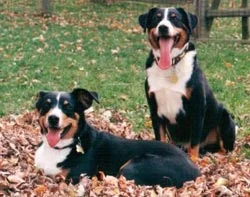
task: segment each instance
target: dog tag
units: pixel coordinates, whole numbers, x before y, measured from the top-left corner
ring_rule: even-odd
[[[81,144],[81,140],[79,136],[78,138],[78,142],[76,146],[76,152],[83,154],[84,154],[84,150]]]
[[[81,145],[77,144],[76,147],[76,152],[84,154],[84,151]]]
[[[177,73],[173,73],[170,77],[170,82],[173,83],[177,83],[178,79],[177,75],[175,74]]]

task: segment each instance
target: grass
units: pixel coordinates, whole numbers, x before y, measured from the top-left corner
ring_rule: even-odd
[[[11,114],[17,114],[34,108],[35,96],[41,90],[61,90],[70,91],[75,87],[81,87],[99,92],[101,105],[94,105],[97,110],[102,108],[116,110],[121,112],[132,122],[135,131],[143,130],[146,120],[145,116],[149,114],[144,93],[144,82],[145,76],[144,67],[149,49],[149,45],[146,38],[137,22],[138,16],[148,10],[153,4],[116,3],[110,6],[86,3],[79,1],[60,1],[60,5],[54,0],[54,16],[49,19],[44,19],[35,15],[37,6],[33,1],[13,1],[3,5],[0,14],[0,99],[1,103],[0,116]],[[250,46],[234,43],[196,42],[199,61],[217,98],[233,113],[244,134],[250,132],[249,113],[250,99],[248,99],[250,92],[250,77],[248,65],[250,58],[249,54]],[[229,38],[235,39],[235,29],[240,30],[240,23],[233,19],[228,19],[231,26],[217,19],[211,35],[221,36],[225,35]]]

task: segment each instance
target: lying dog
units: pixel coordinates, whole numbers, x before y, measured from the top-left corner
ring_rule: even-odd
[[[199,151],[200,147],[205,147],[205,150],[212,151],[232,151],[234,147],[235,137],[235,125],[230,115],[227,111],[221,104],[217,102],[198,64],[195,48],[193,44],[189,42],[190,36],[197,23],[197,17],[181,8],[152,8],[148,13],[142,14],[139,18],[139,23],[148,35],[149,41],[152,49],[146,63],[146,70],[147,76],[145,86],[146,95],[150,110],[152,122],[156,140],[166,141],[166,133],[171,142],[186,147],[190,156],[195,160],[199,155]]]
[[[106,174],[116,176],[124,175],[128,179],[134,179],[136,184],[145,185],[151,185],[172,186],[181,187],[184,182],[189,180],[193,180],[200,175],[199,171],[185,154],[185,153],[173,145],[164,143],[157,141],[129,140],[114,136],[106,132],[100,132],[88,125],[85,120],[84,111],[92,105],[93,100],[98,102],[97,93],[88,91],[84,89],[74,89],[71,93],[61,92],[40,92],[36,105],[39,115],[39,123],[41,128],[42,142],[35,154],[35,165],[44,170],[45,174],[50,175],[62,174],[73,181],[76,184],[81,173],[85,173],[89,176],[95,176],[100,170]]]

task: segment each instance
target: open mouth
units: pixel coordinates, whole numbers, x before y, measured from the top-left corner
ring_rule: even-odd
[[[63,128],[57,127],[48,127],[47,130],[46,138],[48,142],[48,143],[51,147],[55,147],[55,146],[60,140],[61,139],[66,135],[72,126],[71,122],[69,125]]]
[[[159,36],[155,39],[157,39],[157,44],[159,48],[160,53],[160,57],[158,63],[158,67],[163,70],[165,70],[171,67],[172,64],[171,51],[173,48],[178,42],[180,38],[180,37],[178,34],[174,36]]]
[[[156,38],[156,42],[160,50],[161,46],[160,45],[160,39],[166,39],[164,40],[172,39],[174,42],[171,48],[172,48],[178,43],[180,39],[180,35],[178,34],[174,35],[176,36],[157,36]]]

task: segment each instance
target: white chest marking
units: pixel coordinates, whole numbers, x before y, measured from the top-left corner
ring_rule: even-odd
[[[48,144],[46,139],[43,139],[43,143],[37,150],[35,154],[35,166],[41,169],[43,169],[46,175],[55,175],[61,172],[61,168],[59,168],[58,169],[57,164],[65,160],[68,154],[70,153],[71,149],[72,148],[67,148],[60,150],[55,149],[50,147]],[[66,140],[60,140],[58,144],[59,147],[67,146],[73,142],[73,139],[68,139]],[[45,138],[44,135],[43,138]]]
[[[190,78],[192,74],[193,68],[193,59],[196,54],[195,50],[187,53],[183,59],[174,67],[176,68],[170,67],[172,68],[165,70],[161,70],[154,61],[153,66],[147,69],[147,78],[149,86],[150,87],[149,92],[154,92],[158,108],[157,114],[161,117],[164,116],[169,119],[172,124],[176,123],[176,115],[181,111],[185,113],[183,108],[182,97],[186,95],[186,84]],[[178,79],[178,83],[171,83],[170,78],[174,71]]]

